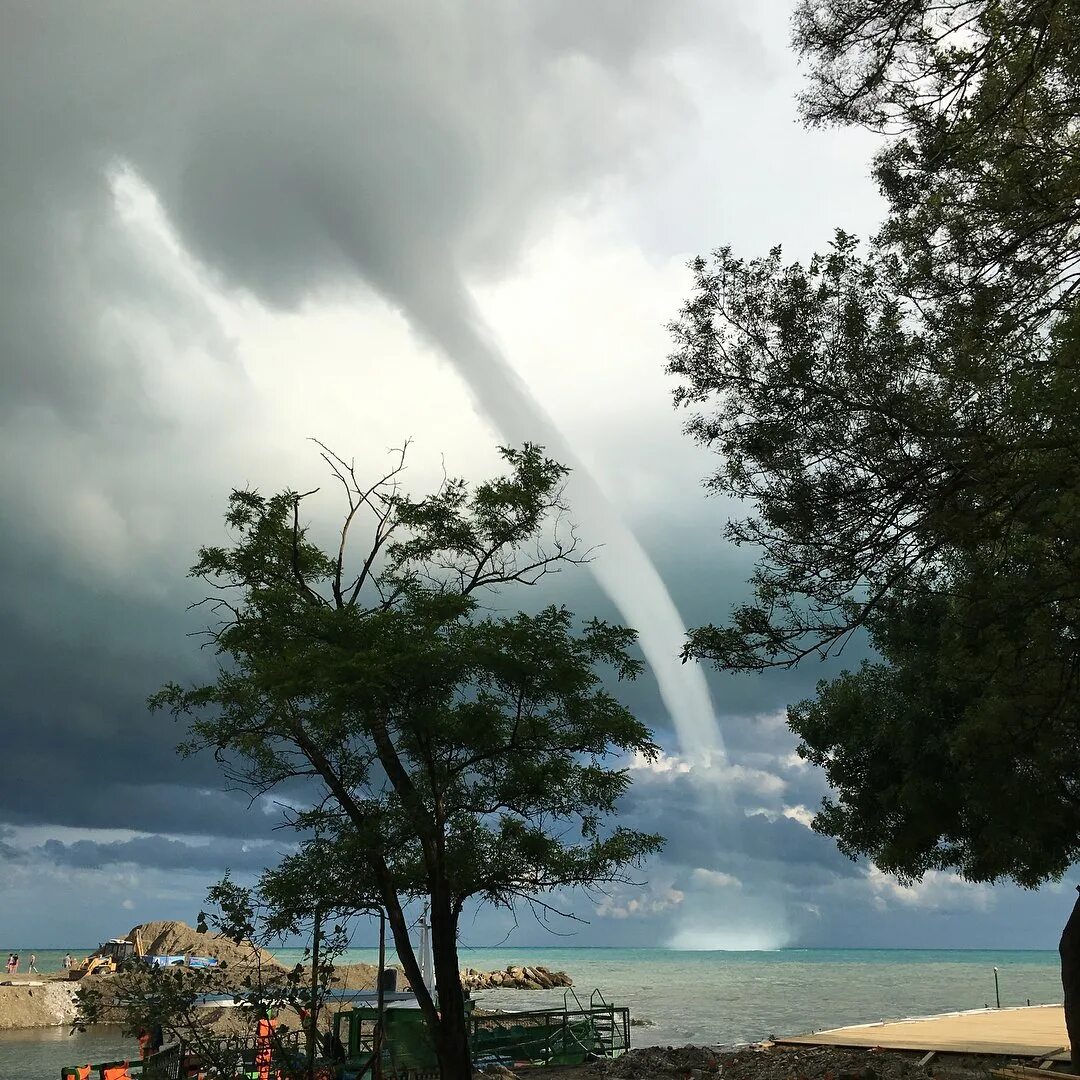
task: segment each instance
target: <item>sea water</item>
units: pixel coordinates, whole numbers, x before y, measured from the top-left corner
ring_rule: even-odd
[[[575,1006],[575,996],[585,1006],[595,988],[611,1003],[628,1006],[638,1024],[632,1028],[632,1045],[731,1044],[845,1025],[995,1005],[994,970],[997,966],[1002,1006],[1059,1002],[1062,1000],[1056,952],[946,950],[782,950],[774,952],[690,952],[661,949],[582,948],[461,949],[460,965],[486,971],[517,964],[564,970],[574,979],[574,992],[486,990],[474,995],[481,1007],[504,1009]],[[5,1080],[58,1080],[60,1065],[134,1055],[134,1040],[123,1040],[116,1031],[73,1036],[55,1029],[45,1032],[0,1033],[0,1076]],[[36,950],[41,971],[57,970],[65,950]],[[376,962],[376,950],[358,949],[343,955],[342,962]],[[303,961],[303,950],[277,950],[278,958],[287,965]],[[30,950],[21,950],[23,969]]]
[[[68,1028],[29,1029],[0,1032],[0,1076],[5,1080],[59,1080],[62,1068],[78,1065],[97,1064],[108,1061],[138,1059],[138,1048],[134,1039],[123,1037],[120,1028],[111,1026],[74,1033]]]

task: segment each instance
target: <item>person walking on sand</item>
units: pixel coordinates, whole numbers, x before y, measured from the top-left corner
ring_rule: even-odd
[[[31,953],[29,958],[28,969],[28,974],[38,974],[36,964],[36,954]]]

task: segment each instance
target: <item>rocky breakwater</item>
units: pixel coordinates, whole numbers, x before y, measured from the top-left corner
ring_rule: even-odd
[[[484,972],[469,968],[464,969],[461,974],[463,988],[470,991],[496,989],[544,990],[573,986],[572,979],[563,971],[554,972],[542,966],[531,967],[510,965],[503,971]]]

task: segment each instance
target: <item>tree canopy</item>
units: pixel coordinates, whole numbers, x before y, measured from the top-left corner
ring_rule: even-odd
[[[812,124],[857,124],[891,135],[874,161],[874,174],[891,208],[880,239],[902,256],[897,268],[903,288],[924,301],[1001,289],[1002,319],[995,332],[1002,339],[1039,321],[1071,300],[1077,285],[1077,228],[1080,217],[1076,117],[1080,90],[1080,7],[1075,0],[801,0],[794,18],[794,47],[808,66],[809,84],[801,99],[803,116]]]
[[[373,484],[362,484],[353,465],[324,449],[323,456],[346,498],[345,518],[330,549],[322,549],[301,517],[314,493],[234,491],[225,517],[235,539],[229,546],[204,547],[192,572],[212,590],[207,602],[222,619],[208,630],[208,642],[221,659],[218,677],[202,687],[166,686],[152,702],[192,721],[186,752],[214,751],[230,778],[258,794],[286,785],[299,806],[292,816],[297,850],[264,879],[263,894],[279,908],[281,925],[319,899],[340,911],[373,903],[386,910],[399,958],[430,1024],[444,1076],[471,1076],[456,942],[459,917],[470,898],[510,907],[521,901],[549,912],[552,891],[622,880],[662,845],[660,838],[610,823],[630,777],[611,754],[657,754],[650,732],[607,690],[603,678],[632,679],[639,672],[634,631],[549,606],[533,614],[500,614],[484,603],[510,585],[527,585],[585,558],[562,498],[566,469],[531,445],[502,451],[507,473],[475,486],[451,478],[422,500],[406,496],[400,482],[405,453]],[[439,1009],[424,986],[409,935],[408,904],[429,901]],[[366,518],[370,536],[355,558],[350,544]]]
[[[730,538],[760,551],[750,598],[721,623],[691,631],[686,652],[730,670],[758,670],[838,654],[856,633],[865,633],[880,658],[829,682],[788,714],[804,755],[823,767],[834,792],[813,823],[846,850],[907,878],[946,867],[976,881],[1012,877],[1028,887],[1062,873],[1080,854],[1080,744],[1076,689],[1080,670],[1080,316],[1074,296],[1080,175],[1076,152],[1079,4],[1066,0],[806,0],[795,13],[795,43],[811,70],[802,112],[811,123],[859,123],[888,134],[873,168],[890,210],[881,231],[865,245],[839,231],[828,249],[805,264],[785,262],[779,248],[762,258],[742,259],[726,247],[693,262],[694,290],[674,325],[677,401],[692,411],[687,430],[720,455],[709,487],[742,500],[753,512],[729,525]]]

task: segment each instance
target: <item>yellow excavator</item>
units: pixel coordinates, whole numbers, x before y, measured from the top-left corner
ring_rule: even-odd
[[[127,963],[131,961],[141,960],[144,954],[144,950],[140,932],[137,929],[132,937],[112,939],[101,944],[96,952],[85,958],[69,970],[69,979],[77,980],[91,974],[109,974],[114,973]]]

